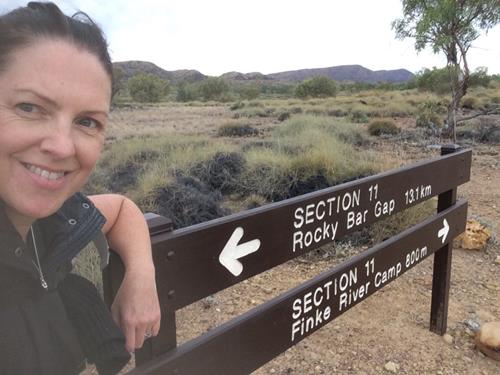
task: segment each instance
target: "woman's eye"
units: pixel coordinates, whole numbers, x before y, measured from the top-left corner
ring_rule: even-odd
[[[101,126],[99,122],[91,118],[83,118],[79,120],[78,119],[78,124],[90,129],[99,129]]]
[[[38,105],[37,107],[36,105],[29,103],[21,103],[16,105],[16,107],[20,109],[22,111],[28,113],[34,113],[39,111]]]

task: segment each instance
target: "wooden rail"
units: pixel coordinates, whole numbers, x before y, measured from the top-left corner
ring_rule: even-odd
[[[430,330],[443,335],[446,329],[451,261],[452,239],[465,230],[467,202],[456,203],[456,188],[470,179],[471,150],[460,150],[455,146],[444,146],[440,157],[222,218],[178,230],[172,230],[171,220],[149,213],[147,218],[150,229],[162,315],[162,327],[158,337],[148,340],[136,356],[137,367],[129,374],[248,374],[309,335],[392,281],[435,252]],[[260,306],[181,346],[176,345],[175,314],[176,310],[344,236],[438,195],[438,214]],[[103,275],[106,299],[110,304],[123,276],[123,266],[114,255]]]

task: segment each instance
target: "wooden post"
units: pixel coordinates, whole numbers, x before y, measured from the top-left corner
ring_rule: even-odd
[[[135,352],[135,357],[136,365],[139,365],[163,353],[176,347],[176,332],[175,311],[169,311],[161,300],[160,305],[162,317],[161,327],[158,336],[145,341],[143,347]],[[103,272],[103,284],[104,298],[109,308],[119,288],[124,275],[124,267],[118,255],[111,250],[110,253],[110,259],[108,267]],[[147,212],[144,216],[147,221],[150,235],[153,236],[174,230],[173,225],[171,220],[162,216]]]
[[[432,294],[430,321],[430,330],[435,333],[441,335],[445,335],[447,328],[447,320],[450,283],[453,241],[438,250],[434,255]],[[457,187],[438,195],[438,204],[437,211],[440,212],[452,206],[456,201]],[[445,145],[441,147],[441,155],[446,155],[456,152],[461,148],[457,145]]]

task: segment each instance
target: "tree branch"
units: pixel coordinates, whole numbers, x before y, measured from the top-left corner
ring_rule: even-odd
[[[491,115],[500,115],[500,107],[496,107],[498,108],[493,108],[492,110],[486,111],[481,112],[473,115],[460,118],[456,120],[456,123],[463,122],[480,116]]]

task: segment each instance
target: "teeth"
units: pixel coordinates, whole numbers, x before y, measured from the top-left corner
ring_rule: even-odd
[[[49,180],[56,180],[61,178],[64,176],[65,172],[52,172],[45,170],[42,169],[36,166],[28,164],[26,164],[26,168],[27,167],[29,171],[42,177]]]

